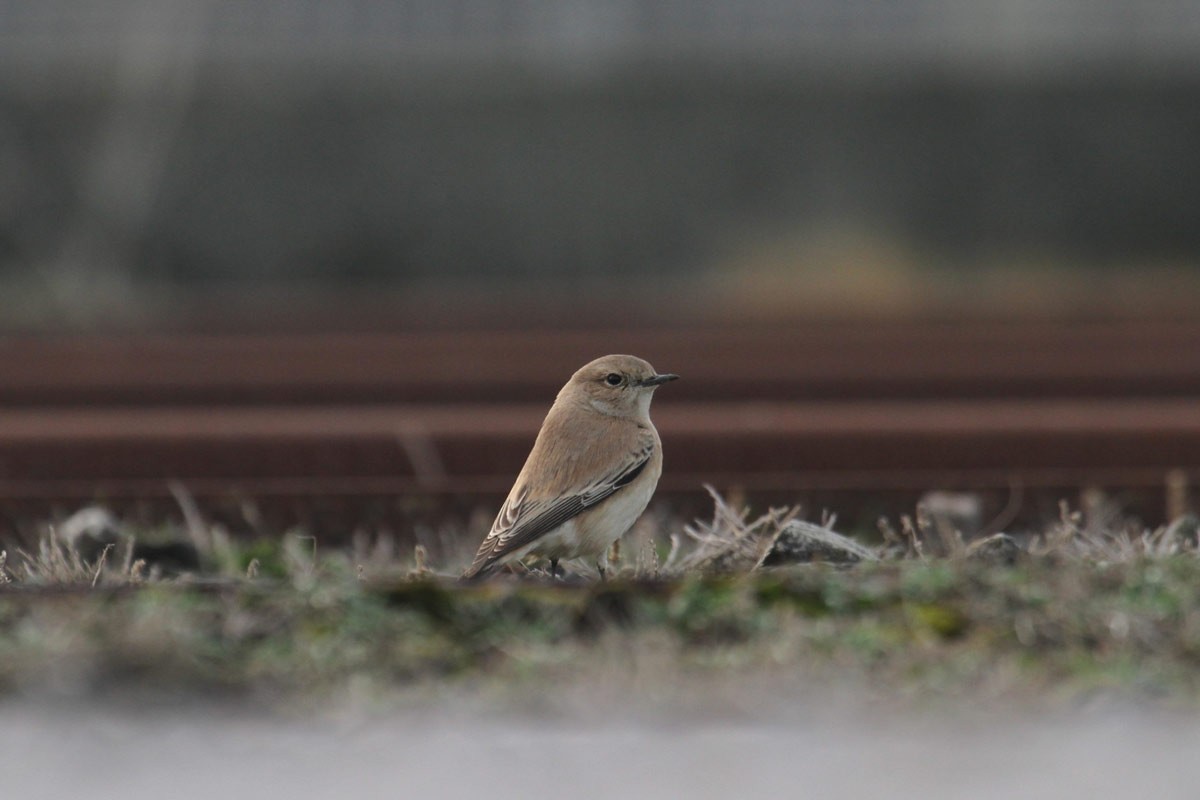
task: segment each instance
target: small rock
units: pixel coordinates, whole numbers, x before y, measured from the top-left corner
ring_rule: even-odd
[[[1167,527],[1164,536],[1169,542],[1173,540],[1183,543],[1194,545],[1200,542],[1200,518],[1190,513],[1185,513],[1175,518]]]
[[[85,562],[94,561],[107,547],[114,546],[123,538],[124,534],[120,523],[113,514],[103,507],[89,506],[77,511],[60,524],[56,530],[58,538],[70,549],[78,553]]]
[[[761,562],[761,566],[778,566],[790,564],[818,562],[834,564],[851,564],[863,561],[877,561],[878,557],[873,551],[855,541],[814,523],[792,520],[780,530],[765,557]]]
[[[996,564],[1015,565],[1025,553],[1015,539],[1006,533],[1000,532],[972,542],[966,548],[965,555],[967,559]]]
[[[133,559],[145,561],[149,566],[158,570],[164,575],[176,575],[186,572],[198,571],[201,567],[201,560],[198,552],[192,543],[183,541],[151,542],[140,542],[135,542],[132,555]]]
[[[57,538],[86,563],[94,563],[107,548],[127,542],[132,544],[131,560],[143,560],[149,567],[157,569],[162,574],[171,575],[198,570],[201,565],[199,554],[192,543],[178,540],[144,542],[135,540],[117,517],[105,508],[98,506],[90,506],[79,510],[62,522],[56,529]]]
[[[983,528],[983,503],[980,495],[969,493],[959,493],[943,491],[932,491],[923,495],[917,502],[937,530],[948,532],[955,531],[967,538],[974,536]]]

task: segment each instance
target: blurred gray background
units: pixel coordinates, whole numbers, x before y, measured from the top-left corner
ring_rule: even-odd
[[[1191,286],[1200,251],[1200,5],[1192,0],[1000,0],[812,0],[808,2],[687,0],[0,0],[0,308],[5,326],[162,323],[191,304],[233,297],[248,308],[309,299],[541,291],[578,303],[636,288],[702,305],[731,300],[745,310],[815,293],[847,307],[912,308],[922,286],[959,285],[957,297],[1037,295],[1029,276],[1088,275],[1068,286],[1158,286],[1169,301]]]

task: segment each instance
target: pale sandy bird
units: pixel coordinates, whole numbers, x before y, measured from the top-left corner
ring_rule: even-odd
[[[662,471],[662,445],[648,413],[655,388],[679,376],[657,373],[648,362],[630,355],[610,355],[594,360],[577,371],[560,391],[539,432],[531,452],[464,578],[484,577],[506,563],[533,553],[549,559],[552,575],[557,573],[559,560],[586,556],[594,559],[601,578],[605,575],[610,544],[627,532],[648,505]]]

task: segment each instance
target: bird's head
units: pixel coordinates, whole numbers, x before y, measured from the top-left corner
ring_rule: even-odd
[[[614,416],[648,419],[649,405],[655,389],[664,383],[677,379],[677,374],[658,374],[649,363],[642,359],[628,355],[609,355],[594,360],[578,370],[563,388],[559,395],[560,401],[569,400],[584,403],[596,410]]]

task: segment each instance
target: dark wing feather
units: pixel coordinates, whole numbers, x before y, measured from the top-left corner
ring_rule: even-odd
[[[645,468],[652,454],[654,445],[653,439],[647,439],[644,445],[622,466],[578,493],[549,500],[529,500],[527,491],[523,490],[514,494],[500,511],[491,531],[482,544],[472,564],[463,577],[467,579],[484,576],[506,556],[538,539],[588,509],[596,505],[633,481]]]

